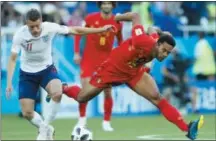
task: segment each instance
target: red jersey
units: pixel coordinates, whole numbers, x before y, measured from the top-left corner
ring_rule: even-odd
[[[87,35],[86,45],[84,51],[83,57],[81,63],[81,68],[82,66],[83,65],[88,65],[86,64],[93,66],[99,65],[101,63],[108,57],[113,47],[114,37],[117,36],[119,45],[122,40],[121,29],[122,31],[122,24],[115,21],[114,19],[114,15],[113,15],[108,19],[104,19],[101,15],[101,13],[93,13],[88,15],[87,15],[85,19],[85,26],[88,27],[92,27],[97,28],[102,27],[109,24],[114,26],[117,30],[117,32],[115,33],[111,32],[107,32],[95,34],[91,34]],[[79,43],[75,43],[75,52],[78,52],[79,50]],[[79,42],[79,40],[77,38],[75,42]]]
[[[132,37],[123,42],[120,46],[114,49],[111,53],[108,60],[107,60],[122,72],[126,74],[133,75],[135,75],[144,64],[152,60],[153,58],[150,53],[151,53],[152,50],[156,43],[158,36],[157,34],[149,35],[146,34],[142,25],[136,25],[132,30]]]

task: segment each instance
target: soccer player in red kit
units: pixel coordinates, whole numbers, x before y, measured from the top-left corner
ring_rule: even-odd
[[[193,121],[188,124],[186,123],[181,115],[176,108],[169,104],[167,100],[161,97],[157,86],[155,81],[152,76],[147,73],[143,65],[148,62],[155,58],[160,61],[164,60],[170,53],[175,46],[175,41],[171,34],[164,32],[160,32],[151,27],[146,34],[144,28],[140,23],[139,15],[135,13],[130,12],[124,14],[115,16],[115,21],[132,21],[133,28],[132,29],[132,36],[121,44],[120,46],[112,50],[110,55],[96,70],[89,83],[85,85],[82,89],[76,86],[71,86],[64,89],[64,93],[67,93],[68,96],[72,97],[79,102],[84,102],[88,101],[100,93],[103,89],[108,87],[111,85],[117,85],[125,83],[134,91],[141,96],[145,98],[157,107],[165,118],[169,121],[174,124],[182,131],[187,133],[187,137],[193,140],[196,139],[198,131],[202,126],[204,122],[204,118],[202,115],[197,121]],[[77,126],[73,129],[76,130]]]
[[[119,46],[122,41],[122,35],[121,33],[122,27],[121,23],[115,21],[114,18],[115,17],[112,13],[112,9],[116,6],[116,2],[107,2],[103,1],[105,2],[98,2],[98,5],[101,11],[96,13],[92,13],[86,16],[85,21],[85,26],[88,27],[101,27],[107,24],[110,24],[114,26],[116,30],[116,32],[109,32],[98,34],[92,34],[87,36],[85,47],[82,58],[81,58],[79,46],[80,44],[80,36],[76,36],[75,39],[75,52],[74,59],[75,63],[80,64],[81,70],[81,80],[82,86],[89,82],[92,75],[97,66],[101,64],[109,55],[113,47],[114,38],[116,35]],[[104,99],[104,120],[102,124],[103,130],[106,131],[113,131],[113,128],[111,126],[110,122],[112,111],[113,104],[113,100],[111,94],[111,87],[108,87],[104,89],[105,98]],[[80,117],[78,123],[80,125],[85,125],[86,123],[86,109],[87,103],[80,103],[79,106]]]

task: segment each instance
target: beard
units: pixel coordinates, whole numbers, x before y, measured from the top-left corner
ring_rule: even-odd
[[[113,10],[105,9],[101,11],[103,12],[103,13],[107,15],[111,13],[112,11]]]

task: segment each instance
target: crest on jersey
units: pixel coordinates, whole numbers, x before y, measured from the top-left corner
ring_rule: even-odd
[[[42,37],[42,39],[44,42],[48,42],[49,38],[49,37],[50,36],[46,35]]]

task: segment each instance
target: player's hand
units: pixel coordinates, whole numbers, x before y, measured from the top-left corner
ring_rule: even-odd
[[[75,53],[74,56],[74,61],[76,64],[80,64],[81,60],[81,57],[79,53]]]
[[[13,91],[12,84],[8,84],[10,85],[7,85],[6,92],[6,98],[9,99],[10,99],[12,91]]]
[[[104,31],[107,31],[116,32],[116,30],[117,30],[115,26],[111,25],[106,25],[103,27]]]

